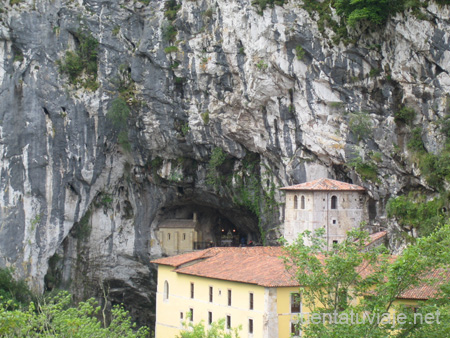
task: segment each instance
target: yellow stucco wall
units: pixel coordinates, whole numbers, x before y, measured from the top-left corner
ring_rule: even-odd
[[[208,319],[208,311],[212,312],[214,321],[231,315],[231,327],[242,325],[241,337],[259,338],[263,337],[265,288],[260,286],[212,279],[174,273],[173,267],[158,265],[158,280],[156,322],[156,338],[167,338],[176,337],[182,328],[182,323],[186,318],[190,308],[194,309],[194,324],[203,320],[206,326]],[[249,295],[252,291],[254,295],[254,310],[249,310]],[[169,286],[169,298],[164,301],[164,286],[166,280]],[[252,335],[248,333],[248,327],[249,319],[253,319],[254,330]],[[213,303],[209,302],[209,286],[213,286]],[[232,304],[228,307],[228,289],[232,290]],[[194,299],[190,298],[190,283],[194,283]],[[183,319],[180,319],[180,313],[183,313]]]
[[[279,334],[278,335],[279,338],[286,338],[291,337],[291,322],[296,322],[299,315],[291,313],[291,293],[300,293],[299,287],[282,287],[277,289],[277,305]],[[309,311],[306,307],[305,309],[302,303],[300,308],[300,312],[306,313]]]

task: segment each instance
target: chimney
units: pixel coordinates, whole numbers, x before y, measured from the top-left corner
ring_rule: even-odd
[[[197,214],[195,211],[193,214],[193,219],[194,223],[197,223]]]

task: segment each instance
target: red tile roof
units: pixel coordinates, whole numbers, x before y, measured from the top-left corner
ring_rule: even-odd
[[[266,287],[295,287],[300,286],[294,278],[294,271],[288,272],[281,257],[285,254],[282,247],[215,247],[199,251],[153,260],[152,263],[174,267],[173,271],[178,273],[216,279],[260,285]],[[436,278],[436,283],[425,283],[404,292],[397,298],[402,299],[408,299],[425,300],[437,295],[439,289],[439,285],[446,281],[450,280],[450,271],[436,270],[427,275],[425,279]],[[372,267],[366,263],[362,263],[358,270],[359,274],[364,278],[370,275],[373,271]],[[389,261],[393,262],[398,257],[390,256]],[[318,255],[320,260],[324,259],[324,255]]]
[[[281,190],[296,191],[366,191],[363,187],[356,185],[343,182],[326,178],[322,178],[320,179],[304,183],[286,187],[281,188]]]
[[[179,273],[204,277],[259,285],[266,287],[299,286],[290,273],[286,271],[283,259],[280,257],[284,254],[282,247],[235,247],[231,248],[212,248],[197,252],[189,253],[171,257],[163,258],[152,261],[152,263],[171,266],[175,267],[174,271]]]
[[[431,298],[437,296],[439,292],[439,286],[446,282],[450,281],[450,271],[444,271],[443,269],[439,269],[433,271],[426,276],[425,279],[430,281],[430,282],[422,284],[416,287],[410,289],[404,292],[397,298],[404,299],[426,300]]]

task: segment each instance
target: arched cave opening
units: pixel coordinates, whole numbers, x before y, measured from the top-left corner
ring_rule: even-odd
[[[211,205],[204,205],[190,202],[162,207],[158,212],[153,223],[155,227],[158,240],[163,255],[171,255],[213,247],[220,247],[257,245],[261,243],[261,237],[258,226],[258,218],[249,212],[238,209],[234,209]]]

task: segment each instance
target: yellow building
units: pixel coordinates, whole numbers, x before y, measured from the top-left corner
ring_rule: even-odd
[[[158,227],[157,236],[163,252],[166,255],[174,255],[193,251],[195,242],[200,240],[197,228],[198,224],[195,212],[193,219],[168,219],[160,223]]]
[[[241,248],[212,248],[204,250],[156,260],[152,262],[158,264],[158,279],[156,321],[156,338],[164,338],[175,337],[183,327],[183,321],[188,320],[187,314],[192,313],[192,322],[197,323],[203,320],[206,325],[221,318],[225,318],[227,327],[233,328],[241,326],[240,337],[267,338],[289,338],[294,329],[297,314],[302,311],[298,293],[299,287],[286,270],[282,258],[282,247],[243,247]]]
[[[160,259],[151,262],[158,264],[158,274],[156,308],[156,338],[175,338],[183,328],[183,321],[190,320],[196,323],[203,321],[206,325],[224,317],[227,328],[241,327],[240,338],[287,338],[296,336],[295,324],[300,313],[307,314],[311,311],[303,306],[299,292],[299,285],[293,278],[293,274],[287,271],[282,257],[284,253],[282,247],[218,247]],[[418,301],[429,299],[437,293],[437,285],[425,283],[406,291],[397,298],[393,305],[402,304],[411,307],[417,306]],[[382,237],[383,233],[371,235],[369,246]],[[439,279],[441,271],[434,271],[429,276]],[[188,313],[192,313],[192,318],[188,318]]]

